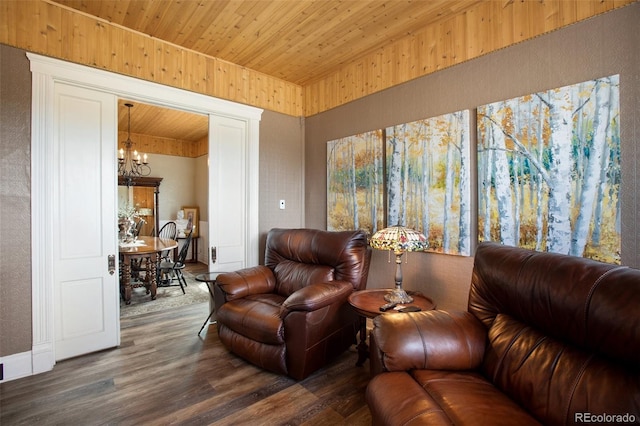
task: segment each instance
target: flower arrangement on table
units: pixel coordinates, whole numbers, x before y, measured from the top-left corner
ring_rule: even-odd
[[[140,215],[133,206],[126,204],[118,209],[118,237],[120,243],[128,243],[135,241],[136,237],[134,232],[135,226],[135,219]]]

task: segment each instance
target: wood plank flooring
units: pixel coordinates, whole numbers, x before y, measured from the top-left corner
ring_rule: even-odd
[[[357,354],[354,346],[336,361],[301,382],[266,372],[229,353],[219,342],[215,325],[211,325],[197,337],[197,333],[208,313],[208,304],[202,303],[166,311],[124,318],[121,322],[121,345],[117,348],[60,362],[50,372],[0,384],[0,421],[1,425],[206,425],[367,425],[371,423],[370,413],[364,399],[364,391],[369,379],[368,363],[363,367],[356,367]]]

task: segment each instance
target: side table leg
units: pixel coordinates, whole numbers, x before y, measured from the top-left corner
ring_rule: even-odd
[[[355,366],[362,366],[366,360],[369,356],[369,350],[368,346],[366,342],[366,317],[362,316],[359,316],[360,322],[360,332],[359,330],[360,337],[360,341],[357,346],[358,352],[358,359]]]
[[[209,314],[198,333],[198,337],[199,336],[213,315],[216,308],[212,308]],[[215,281],[206,281],[207,287],[208,290],[212,301],[213,301],[215,297],[213,292],[212,287],[215,283]],[[214,324],[218,321],[213,321]]]
[[[201,328],[198,333],[199,336],[203,330],[212,316],[214,312],[214,310],[211,310],[208,316],[201,327]]]
[[[191,250],[192,248],[191,258],[192,262],[197,262],[198,244],[198,238],[193,238],[192,241],[192,245]]]

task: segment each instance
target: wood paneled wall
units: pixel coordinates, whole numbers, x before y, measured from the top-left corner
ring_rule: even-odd
[[[327,77],[302,87],[222,60],[197,53],[124,28],[44,0],[1,0],[0,5],[0,43],[38,53],[159,83],[296,116],[310,116],[407,81],[471,59],[630,3],[638,0],[496,0],[480,3],[457,17],[437,23],[342,67]]]
[[[131,139],[135,144],[133,148],[142,153],[148,153],[194,158],[204,155],[208,153],[208,138],[206,137],[198,141],[191,141],[160,137],[142,134],[131,133]],[[127,139],[129,133],[120,131],[118,133],[118,149],[124,148],[123,142]]]
[[[389,47],[380,49],[343,67],[320,81],[307,84],[304,88],[305,116],[310,116],[399,84],[503,48],[634,2],[636,0],[542,0],[538,1],[520,0],[493,0],[481,3],[452,19],[445,20],[400,40]]]
[[[0,42],[29,51],[134,77],[296,116],[302,115],[302,87],[216,58],[200,54],[121,27],[54,3],[41,0],[1,0],[0,5]]]

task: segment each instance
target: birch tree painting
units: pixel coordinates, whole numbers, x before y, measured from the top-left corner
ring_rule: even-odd
[[[385,129],[387,174],[387,189],[388,215],[387,222],[389,226],[400,224],[422,232],[428,239],[428,251],[452,254],[469,255],[471,239],[470,220],[470,166],[469,111],[461,111],[433,118],[402,124]]]
[[[373,233],[382,228],[384,223],[384,214],[383,191],[384,186],[382,156],[383,143],[381,130],[376,130],[327,142],[327,229],[333,231],[362,229]]]
[[[480,241],[499,241],[503,244],[591,258],[611,263],[620,264],[620,177],[619,76],[615,75],[487,105],[478,108],[478,213],[479,236]]]

